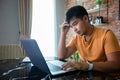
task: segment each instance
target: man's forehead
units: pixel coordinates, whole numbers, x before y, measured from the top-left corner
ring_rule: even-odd
[[[79,18],[74,17],[73,18],[72,17],[70,21],[73,21]]]
[[[71,17],[70,24],[71,24],[75,21],[79,19],[80,18],[73,17],[72,19]]]

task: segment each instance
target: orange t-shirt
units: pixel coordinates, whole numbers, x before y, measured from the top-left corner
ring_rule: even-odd
[[[120,51],[120,47],[118,41],[116,37],[112,31],[108,29],[98,28],[99,27],[94,27],[94,30],[91,36],[91,38],[87,43],[85,40],[84,36],[75,35],[68,45],[66,46],[68,46],[75,51],[78,51],[79,52],[81,57],[82,57],[84,61],[97,62],[104,61],[108,60],[106,59],[106,55],[111,53],[113,52]]]

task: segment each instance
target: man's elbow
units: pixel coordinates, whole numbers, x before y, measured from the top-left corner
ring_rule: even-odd
[[[58,59],[62,60],[65,59],[65,54],[62,54],[66,52],[64,52],[58,51]]]
[[[58,59],[61,60],[65,59],[64,56],[62,56],[58,55]]]
[[[66,55],[64,55],[58,54],[58,58],[59,60],[63,60],[67,58]]]

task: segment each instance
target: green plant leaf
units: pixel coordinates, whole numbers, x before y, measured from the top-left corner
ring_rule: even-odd
[[[101,5],[104,0],[95,0],[95,4],[100,5]]]

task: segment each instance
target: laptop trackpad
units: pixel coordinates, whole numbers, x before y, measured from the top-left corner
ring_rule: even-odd
[[[57,60],[53,60],[51,61],[47,61],[48,66],[50,70],[54,71],[58,71],[62,70],[61,67],[64,63],[64,62]]]

